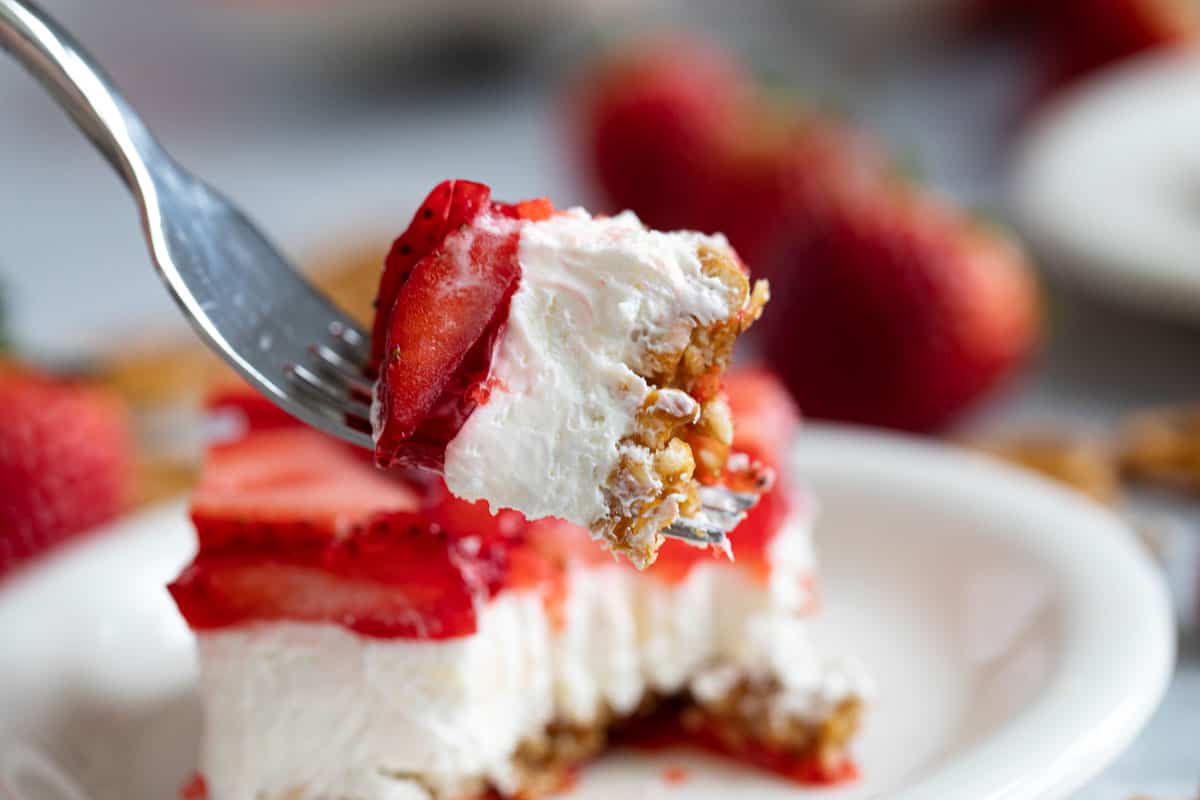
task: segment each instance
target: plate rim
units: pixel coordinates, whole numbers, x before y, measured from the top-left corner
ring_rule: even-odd
[[[990,498],[973,497],[972,501],[998,507],[1024,497],[1029,507],[1043,512],[1058,509],[1062,521],[1079,520],[1077,529],[1063,524],[1054,538],[1037,541],[1031,536],[1020,537],[1024,544],[1042,548],[1057,559],[1075,552],[1080,577],[1093,592],[1110,590],[1115,577],[1122,589],[1123,620],[1137,620],[1137,648],[1127,639],[1119,650],[1124,681],[1120,687],[1108,686],[1110,712],[1097,715],[1095,686],[1082,687],[1079,675],[1064,677],[1060,669],[1052,688],[975,746],[957,756],[952,763],[889,798],[893,800],[923,800],[961,797],[965,786],[974,800],[1047,800],[1065,797],[1095,776],[1131,743],[1164,697],[1174,671],[1176,647],[1175,619],[1166,580],[1127,522],[1109,510],[1058,483],[984,455],[911,435],[877,431],[856,426],[824,423],[807,427],[792,459],[801,476],[813,460],[804,447],[814,443],[822,453],[872,451],[853,466],[866,467],[859,479],[889,471],[901,481],[936,482],[947,497],[964,497],[982,485],[989,486]],[[1115,675],[1106,631],[1111,605],[1090,615],[1087,636],[1074,642],[1068,655],[1090,653],[1106,655],[1102,670]],[[1063,728],[1063,719],[1073,720],[1077,739],[1068,749],[1051,757],[1040,755],[1051,737],[1041,735],[1042,748],[1021,740],[1049,727]],[[1088,613],[1080,606],[1082,586],[1067,594],[1067,613]],[[1084,623],[1078,619],[1071,629],[1079,635]]]
[[[918,484],[935,485],[947,503],[970,503],[983,508],[1011,505],[1015,500],[1028,511],[1055,516],[1068,523],[1053,539],[1024,537],[1021,543],[1042,549],[1056,564],[1082,555],[1067,601],[1066,613],[1080,615],[1073,626],[1075,662],[1106,656],[1102,664],[1093,659],[1091,675],[1063,677],[1063,669],[1056,670],[1052,687],[980,741],[892,795],[889,800],[947,800],[962,797],[966,786],[973,800],[1048,800],[1067,796],[1111,762],[1135,738],[1165,694],[1175,663],[1175,621],[1165,581],[1127,523],[1111,512],[1073,492],[1036,475],[939,441],[851,426],[810,423],[799,437],[791,459],[801,479],[814,469],[823,471],[824,480],[879,481],[898,489]],[[6,605],[13,594],[34,590],[44,574],[67,562],[81,560],[110,546],[104,535],[184,515],[187,501],[178,498],[131,514],[51,554],[0,584],[0,605]],[[1085,594],[1116,578],[1123,588],[1124,620],[1141,620],[1132,635],[1138,647],[1124,646],[1114,654],[1123,657],[1114,670],[1113,654],[1098,637],[1111,641],[1108,615],[1121,608],[1088,609]],[[1046,728],[1072,733],[1072,744],[1060,752],[1048,754]],[[1120,681],[1096,695],[1097,668]],[[1004,526],[1002,536],[1016,537],[1013,526]]]
[[[1062,92],[1037,113],[1017,140],[1006,194],[1018,229],[1022,232],[1042,267],[1069,285],[1124,307],[1172,320],[1200,324],[1200,276],[1187,269],[1164,269],[1152,260],[1135,263],[1102,247],[1090,247],[1060,224],[1054,224],[1055,212],[1042,198],[1045,169],[1044,164],[1053,157],[1053,145],[1078,116],[1088,116],[1091,106],[1109,95],[1128,92],[1138,84],[1151,84],[1167,75],[1177,81],[1179,72],[1200,77],[1200,54],[1186,50],[1149,53],[1131,59]]]

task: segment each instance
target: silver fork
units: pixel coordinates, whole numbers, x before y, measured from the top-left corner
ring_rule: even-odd
[[[355,323],[308,283],[237,207],[214,189],[179,166],[158,142],[109,78],[72,36],[37,6],[26,0],[0,0],[0,47],[10,52],[51,94],[119,174],[138,205],[144,235],[160,277],[201,338],[252,385],[288,413],[321,430],[367,449],[373,448],[369,418],[372,379],[367,375],[368,337]],[[726,536],[758,498],[755,494],[709,489],[704,493],[702,514],[675,523],[663,533],[696,544],[726,546]]]

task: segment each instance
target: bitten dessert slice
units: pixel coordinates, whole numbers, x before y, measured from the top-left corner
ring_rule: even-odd
[[[198,639],[206,726],[196,789],[206,786],[212,800],[465,800],[484,797],[532,799],[553,790],[611,739],[697,745],[806,783],[834,783],[855,774],[847,752],[866,696],[866,683],[852,662],[829,660],[814,651],[806,628],[820,606],[810,536],[814,506],[782,480],[738,528],[738,563],[668,540],[654,569],[642,572],[606,556],[580,527],[550,519],[530,523],[511,510],[497,516],[449,494],[440,480],[387,479],[344,445],[306,428],[270,427],[213,450],[193,506],[200,551],[170,590]],[[757,375],[732,381],[731,403],[747,422],[736,445],[778,467],[795,420],[778,385]]]
[[[592,217],[580,209],[557,212],[543,199],[510,205],[491,202],[489,187],[465,181],[447,181],[435,188],[390,252],[380,288],[372,348],[379,372],[373,416],[377,464],[422,466],[442,471],[451,492],[467,500],[486,500],[493,509],[512,508],[532,519],[554,516],[583,526],[641,567],[653,562],[668,524],[699,511],[698,482],[726,472],[733,427],[718,387],[735,340],[760,314],[768,294],[764,281],[752,285],[743,265],[723,237],[689,232],[663,233],[649,230],[629,211],[614,217]]]

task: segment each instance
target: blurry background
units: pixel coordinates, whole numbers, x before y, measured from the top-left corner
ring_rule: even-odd
[[[88,46],[180,161],[231,195],[295,258],[351,298],[368,294],[384,252],[429,188],[447,176],[488,182],[501,199],[548,196],[557,204],[613,210],[613,193],[593,162],[579,108],[606,74],[594,59],[635,35],[689,31],[709,41],[692,49],[726,48],[779,98],[822,113],[876,140],[895,171],[913,172],[964,209],[929,238],[968,228],[976,212],[1030,233],[1038,225],[1013,212],[1013,165],[1032,129],[1131,64],[1195,42],[1196,0],[1065,0],[1061,4],[1010,0],[513,0],[345,0],[339,3],[296,0],[44,0],[44,5]],[[900,427],[936,428],[1053,473],[1112,503],[1124,469],[1173,488],[1124,490],[1124,508],[1149,530],[1174,580],[1183,619],[1191,619],[1200,577],[1199,534],[1200,424],[1185,412],[1139,422],[1140,467],[1116,456],[1129,414],[1200,402],[1200,314],[1160,315],[1144,297],[1136,309],[1058,278],[1063,253],[1040,238],[1031,245],[1041,300],[1015,293],[1002,302],[1042,308],[1041,333],[1016,325],[1014,336],[1039,340],[987,365],[986,389],[954,400],[930,423]],[[0,285],[7,335],[22,356],[73,370],[104,374],[114,355],[185,348],[191,336],[150,266],[131,203],[110,170],[30,78],[0,58]],[[1085,797],[1123,797],[1133,791],[1192,792],[1200,769],[1195,720],[1200,711],[1200,654],[1194,633],[1184,632],[1181,666],[1169,700],[1140,741]],[[169,364],[151,360],[113,383],[150,405]],[[1161,161],[1156,143],[1131,140],[1123,157],[1130,166]],[[841,260],[837,238],[791,250]],[[803,291],[780,272],[776,304],[791,303]],[[1195,199],[1187,224],[1200,228],[1200,164],[1196,158]],[[143,440],[164,426],[162,414],[138,421]],[[1182,137],[1200,154],[1200,115]],[[726,228],[723,219],[697,213],[693,226]],[[658,224],[635,198],[622,202]],[[1166,101],[1194,108],[1191,94]],[[938,382],[924,370],[909,380]]]

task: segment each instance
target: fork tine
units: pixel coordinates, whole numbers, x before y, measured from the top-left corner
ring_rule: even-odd
[[[301,405],[308,413],[313,414],[327,421],[327,426],[321,429],[328,431],[336,430],[339,437],[367,450],[373,450],[374,444],[369,421],[359,410],[347,410],[338,403],[332,402],[328,391],[306,381],[293,374],[293,371],[289,365],[284,371],[298,391],[292,402]],[[311,402],[305,402],[304,397],[312,398]]]
[[[332,349],[322,344],[315,344],[310,346],[309,351],[315,357],[318,367],[332,374],[330,376],[343,380],[352,391],[369,398],[373,391],[370,383],[353,363]]]
[[[303,386],[320,396],[330,405],[346,415],[366,419],[369,414],[369,402],[349,390],[344,386],[340,386],[318,375],[301,364],[289,364],[283,369],[296,385]]]
[[[746,492],[736,492],[723,487],[702,487],[699,492],[703,504],[706,508],[710,508],[727,511],[731,510],[746,511],[753,507],[759,500],[759,495]]]
[[[724,530],[729,531],[736,527],[746,516],[745,512],[736,510],[715,508],[708,506],[703,506],[703,517],[710,520]]]
[[[369,343],[366,337],[354,328],[339,320],[334,320],[328,324],[328,332],[333,342],[338,345],[340,355],[360,370],[364,370],[370,360],[370,354]]]
[[[692,545],[702,547],[714,546],[721,549],[727,549],[729,545],[725,531],[719,527],[711,526],[702,527],[693,525],[692,521],[685,522],[677,521],[662,531],[665,536],[683,541]]]

